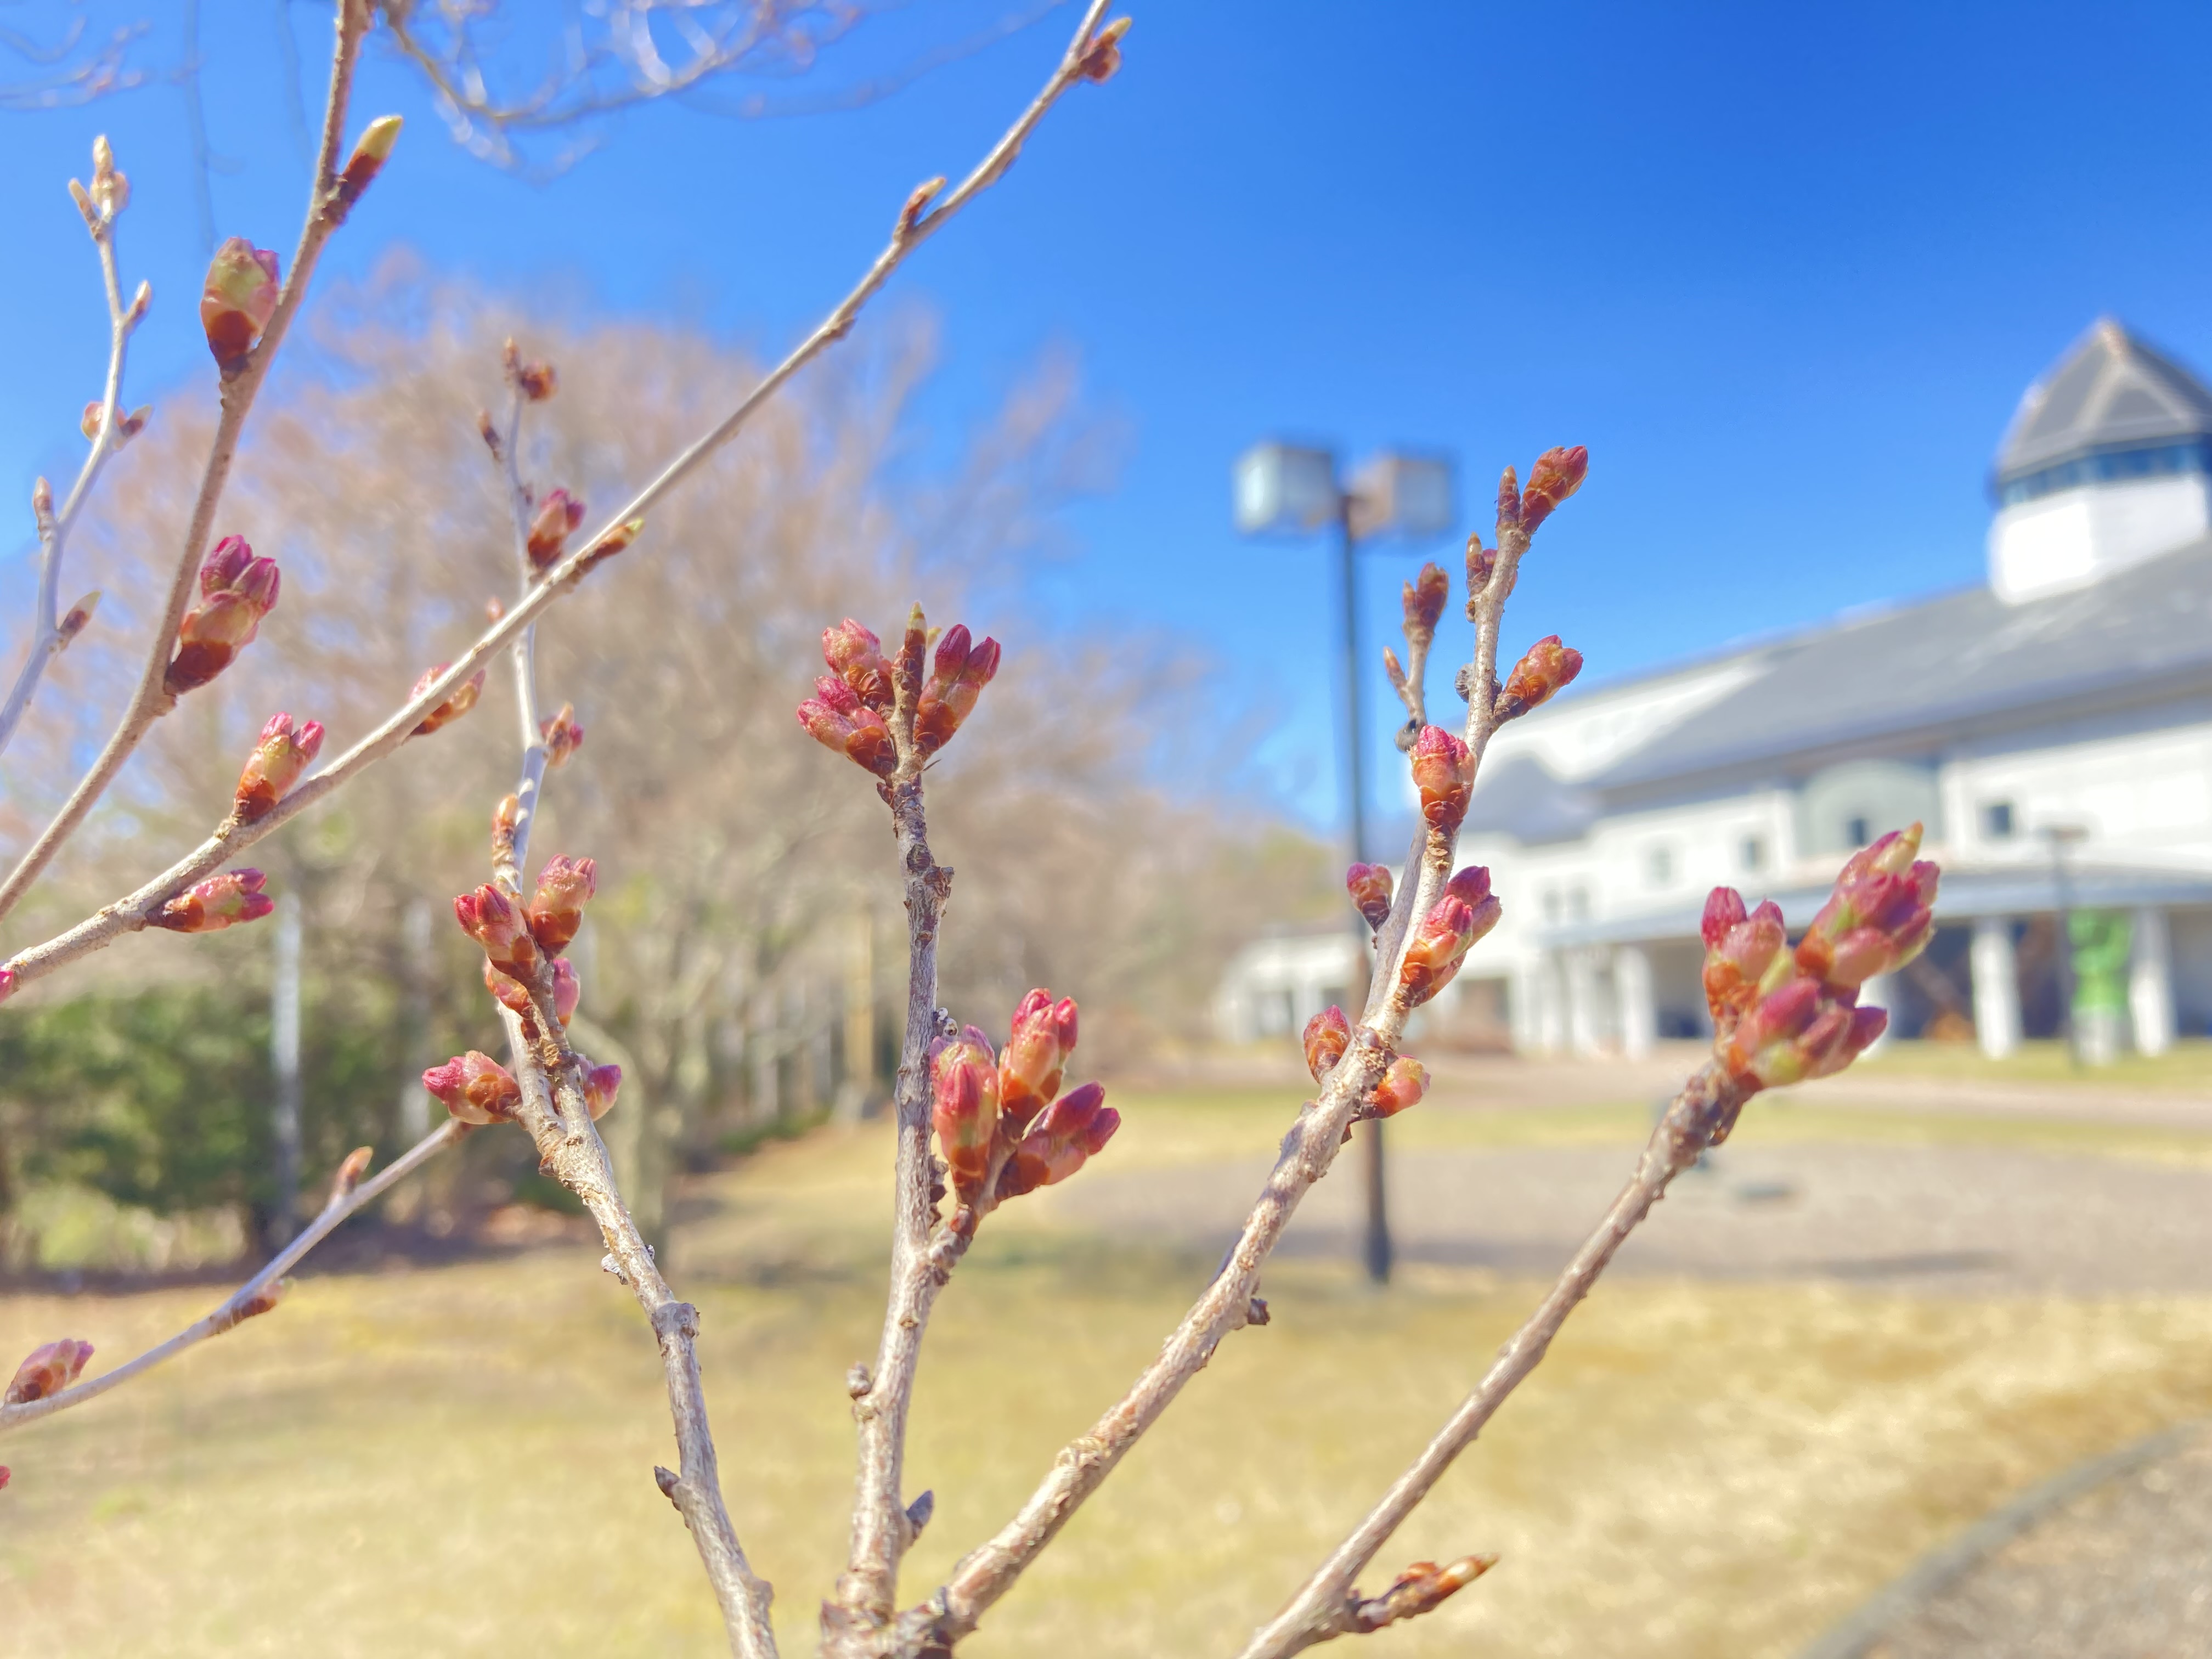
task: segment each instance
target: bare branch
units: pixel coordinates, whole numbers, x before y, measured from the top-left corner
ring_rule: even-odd
[[[682,452],[594,534],[574,544],[521,601],[479,637],[465,653],[351,749],[295,789],[268,814],[250,824],[225,824],[193,852],[141,888],[54,938],[20,952],[3,965],[21,986],[143,928],[167,901],[398,749],[427,714],[570,590],[615,547],[626,546],[646,514],[696,469],[807,363],[849,331],[860,310],[910,253],[1005,173],[1045,113],[1074,83],[1109,73],[1117,28],[1098,29],[1106,0],[1093,0],[1070,47],[1036,98],[961,185],[928,211],[911,199],[895,223],[891,240],[858,283],[812,331],[719,423]],[[188,561],[167,631],[173,636],[192,568]],[[230,450],[218,447],[226,470]],[[205,540],[203,525],[193,550]]]
[[[369,1179],[349,1182],[343,1172],[322,1212],[280,1253],[211,1313],[170,1339],[113,1370],[44,1398],[19,1405],[0,1406],[0,1432],[83,1403],[149,1370],[208,1338],[219,1335],[274,1304],[262,1300],[282,1279],[339,1224],[435,1156],[471,1133],[468,1125],[448,1121],[382,1171]]]
[[[347,110],[362,39],[369,23],[369,0],[337,0],[333,61],[319,148],[301,238],[276,305],[258,343],[222,381],[220,419],[170,585],[166,609],[154,632],[138,685],[109,741],[63,807],[0,885],[0,918],[12,909],[64,842],[75,833],[155,722],[174,706],[175,697],[164,688],[167,670],[247,416],[306,292],[323,246],[343,217],[337,191]]]
[[[59,40],[46,46],[14,30],[0,29],[0,46],[48,72],[27,81],[0,83],[0,111],[28,112],[81,106],[108,95],[146,85],[147,72],[130,66],[126,61],[131,45],[148,33],[148,23],[140,20],[119,26],[81,58],[77,56],[85,39],[85,20],[75,17]]]

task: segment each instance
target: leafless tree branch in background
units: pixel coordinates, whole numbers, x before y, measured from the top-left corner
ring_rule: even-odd
[[[78,106],[148,83],[148,73],[129,64],[130,48],[148,33],[144,21],[126,22],[94,39],[82,11],[76,6],[54,38],[44,40],[19,28],[0,26],[0,46],[24,61],[34,71],[27,80],[0,82],[0,110],[28,112]]]

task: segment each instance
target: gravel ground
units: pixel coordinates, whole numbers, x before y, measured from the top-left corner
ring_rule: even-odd
[[[2002,1148],[1748,1144],[1718,1148],[1706,1168],[1687,1173],[1620,1255],[1617,1272],[1729,1279],[1822,1279],[1942,1294],[2057,1293],[2090,1296],[2212,1291],[2212,1171]],[[1401,1260],[1485,1267],[1515,1275],[1549,1275],[1562,1264],[1627,1177],[1635,1153],[1622,1147],[1552,1147],[1393,1154],[1388,1165],[1394,1236]],[[1055,1192],[1059,1213],[1069,1220],[1208,1249],[1226,1248],[1267,1170],[1265,1159],[1115,1176],[1106,1166]],[[1352,1252],[1362,1193],[1356,1179],[1326,1182],[1306,1198],[1282,1246],[1293,1255]]]
[[[2099,1487],[2057,1510],[1980,1561],[1862,1651],[1866,1659],[2194,1659],[2212,1655],[2212,1437],[2199,1437],[2176,1453]]]

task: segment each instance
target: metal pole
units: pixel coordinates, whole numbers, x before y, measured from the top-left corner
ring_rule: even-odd
[[[1358,612],[1356,562],[1357,544],[1351,521],[1352,496],[1340,491],[1337,521],[1343,604],[1343,673],[1346,694],[1346,740],[1344,753],[1352,861],[1363,860],[1366,845],[1364,791],[1364,732],[1359,663]],[[1368,1279],[1377,1286],[1388,1284],[1394,1258],[1388,1215],[1383,1125],[1377,1120],[1366,1122],[1360,1134],[1366,1212],[1362,1256]],[[1355,912],[1352,925],[1361,960],[1370,949],[1370,929]]]
[[[300,1172],[301,1086],[300,1068],[301,920],[300,896],[295,892],[283,894],[276,899],[272,994],[271,1060],[276,1087],[272,1118],[276,1195],[272,1225],[273,1243],[279,1246],[289,1242],[295,1231]]]
[[[2072,960],[2070,884],[2065,860],[2066,836],[2054,830],[2051,836],[2056,906],[2056,954],[2061,1006],[2061,1035],[2071,1062],[2079,1066],[2081,1060],[2073,1009],[2075,989]]]

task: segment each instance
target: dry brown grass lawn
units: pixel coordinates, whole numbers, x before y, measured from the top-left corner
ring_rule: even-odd
[[[502,1261],[305,1281],[282,1310],[108,1401],[7,1438],[16,1482],[0,1499],[0,1656],[714,1655],[721,1638],[685,1534],[649,1474],[668,1443],[656,1366],[635,1306],[580,1248]],[[1784,1656],[1927,1547],[2030,1481],[2154,1427],[2212,1410],[2212,1299],[1968,1302],[1838,1289],[1630,1281],[1606,1285],[1389,1555],[1390,1559],[1497,1549],[1501,1567],[1433,1618],[1375,1639],[1374,1654]],[[971,1644],[975,1656],[1225,1654],[1338,1535],[1455,1400],[1528,1306],[1535,1287],[1469,1273],[1418,1272],[1379,1299],[1334,1265],[1300,1262],[1272,1276],[1273,1325],[1237,1336]],[[760,1569],[776,1582],[786,1651],[811,1652],[813,1607],[842,1547],[851,1443],[842,1375],[873,1346],[884,1143],[874,1132],[779,1147],[714,1182],[674,1267],[705,1316],[704,1356],[733,1511]],[[997,1220],[944,1300],[923,1372],[911,1474],[939,1499],[907,1581],[918,1589],[1008,1512],[1050,1456],[1144,1362],[1212,1264],[1145,1249],[1109,1252],[1045,1214]],[[207,1291],[0,1301],[0,1356],[64,1333],[94,1340],[106,1364],[201,1310]],[[1126,1167],[1220,1158],[1273,1139],[1281,1100],[1127,1100]],[[1407,1141],[1634,1140],[1641,1111],[1431,1115]],[[1791,1108],[1743,1133],[1890,1135],[1886,1120]],[[2162,1131],[2116,1150],[2168,1158],[2203,1150]],[[2051,1133],[1984,1121],[1943,1127],[1944,1135]]]

